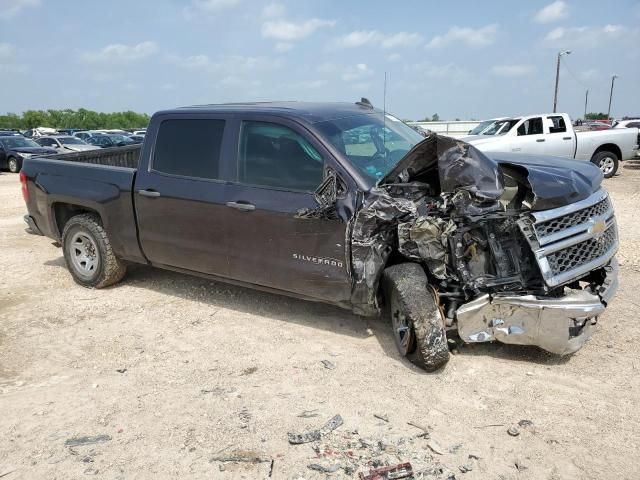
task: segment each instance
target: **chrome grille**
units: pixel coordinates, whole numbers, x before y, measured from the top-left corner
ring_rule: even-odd
[[[564,207],[535,213],[520,219],[519,225],[532,249],[545,282],[550,287],[561,285],[580,278],[589,272],[608,263],[615,254],[618,247],[617,228],[612,204],[606,191],[600,190],[586,199]]]

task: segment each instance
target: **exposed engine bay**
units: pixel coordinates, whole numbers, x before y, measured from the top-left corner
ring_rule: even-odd
[[[612,208],[607,195],[600,187],[602,176],[598,169],[588,164],[573,162],[567,167],[555,158],[553,164],[507,156],[504,160],[490,159],[467,143],[433,134],[419,144],[386,176],[362,198],[362,204],[351,222],[352,303],[358,313],[369,314],[379,310],[378,286],[384,266],[407,261],[422,263],[437,294],[447,325],[465,329],[459,320],[466,319],[479,325],[467,330],[466,341],[504,340],[508,343],[533,343],[559,354],[577,350],[561,341],[557,348],[544,340],[525,341],[527,328],[542,331],[544,326],[530,322],[558,322],[552,318],[545,320],[544,308],[556,312],[568,303],[580,303],[587,312],[572,312],[568,318],[567,337],[578,336],[606,305],[617,285],[613,255],[617,249],[617,233]],[[529,325],[525,326],[516,313],[510,325],[503,317],[513,316],[514,308],[509,313],[492,311],[493,306],[508,297],[518,302],[528,299],[524,314],[529,316]],[[500,338],[500,329],[519,338],[511,341]]]

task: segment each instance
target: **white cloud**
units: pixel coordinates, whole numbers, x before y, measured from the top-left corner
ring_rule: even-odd
[[[491,72],[495,75],[505,77],[512,77],[525,76],[530,74],[535,71],[535,67],[532,65],[516,64],[511,65],[496,65],[491,68]]]
[[[414,63],[405,67],[405,71],[413,77],[417,79],[423,78],[434,79],[445,79],[455,81],[460,81],[469,78],[469,73],[462,68],[452,63],[441,65],[437,65],[427,61],[426,62]],[[419,85],[414,80],[413,85]]]
[[[88,63],[125,63],[143,59],[153,55],[158,51],[157,45],[151,41],[146,41],[134,45],[114,44],[108,45],[102,49],[96,52],[87,52],[81,58]]]
[[[393,53],[391,54],[390,54],[386,57],[387,61],[392,62],[396,62],[401,60],[402,58],[403,57],[399,54],[397,53]]]
[[[286,52],[292,49],[293,48],[293,44],[285,42],[278,42],[275,46],[276,51],[281,53]]]
[[[211,13],[215,13],[221,10],[229,8],[234,7],[240,3],[240,0],[192,0],[191,5],[192,9],[199,10],[205,12]]]
[[[445,34],[434,36],[426,46],[428,48],[438,48],[443,47],[452,43],[461,43],[467,46],[474,47],[483,47],[494,43],[498,28],[497,24],[492,24],[479,28],[461,27],[455,26],[451,27]]]
[[[262,11],[262,16],[266,18],[271,18],[282,17],[285,13],[286,9],[284,5],[277,3],[272,3],[265,6]]]
[[[15,49],[14,49],[13,45],[12,45],[8,43],[0,43],[0,60],[4,60],[8,59],[13,58]]]
[[[329,62],[325,62],[321,64],[319,64],[316,68],[317,72],[322,73],[333,73],[339,68],[334,64]]]
[[[319,79],[317,80],[303,81],[293,85],[295,86],[293,87],[299,87],[305,89],[318,89],[323,87],[323,86],[327,85],[327,81],[325,80]]]
[[[0,0],[0,18],[10,18],[15,16],[20,13],[23,9],[31,7],[36,7],[41,4],[41,0]]]
[[[25,64],[15,63],[16,57],[15,51],[15,47],[11,44],[7,43],[0,43],[0,72],[7,74],[20,74],[28,72],[28,68]]]
[[[268,57],[250,57],[235,55],[224,55],[213,59],[203,54],[184,57],[174,55],[170,55],[166,57],[167,61],[181,68],[188,69],[202,70],[208,73],[224,74],[229,78],[233,78],[244,75],[267,71],[277,68],[283,64],[281,60]]]
[[[550,23],[566,18],[568,15],[568,7],[566,3],[562,0],[558,0],[546,6],[537,12],[534,17],[534,21],[538,23],[544,23],[542,24]]]
[[[589,48],[596,47],[603,44],[607,41],[620,38],[628,32],[624,26],[608,24],[602,27],[590,27],[586,26],[565,28],[559,27],[552,30],[545,36],[545,42],[549,47],[560,48],[564,48],[572,46],[579,46]]]
[[[267,21],[262,26],[262,36],[266,38],[271,38],[288,42],[302,39],[311,35],[317,30],[324,27],[331,27],[335,25],[336,21],[316,18],[312,18],[301,22],[297,22],[282,20]]]
[[[342,80],[346,82],[349,82],[362,79],[371,76],[373,72],[366,64],[360,63],[353,67],[349,67],[345,68],[341,76]]]
[[[392,48],[410,46],[416,45],[423,41],[423,37],[417,33],[400,32],[393,34],[386,34],[373,29],[369,31],[353,31],[336,39],[334,43],[337,47],[350,48],[359,47],[367,45],[375,45],[384,48]]]

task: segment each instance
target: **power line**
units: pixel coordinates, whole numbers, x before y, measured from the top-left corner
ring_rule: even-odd
[[[561,60],[562,64],[573,79],[584,88],[586,89],[590,89],[590,87],[586,85],[581,81],[578,78],[567,65],[566,60],[562,59]]]

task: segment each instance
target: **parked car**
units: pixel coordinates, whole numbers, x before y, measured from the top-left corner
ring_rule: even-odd
[[[57,130],[53,128],[45,127],[39,127],[26,130],[23,135],[28,138],[35,138],[46,135],[57,135]]]
[[[144,130],[135,130],[131,133],[134,135],[143,135],[143,137],[146,133],[146,129],[142,129]]]
[[[91,137],[104,134],[103,132],[94,130],[82,130],[84,131],[79,131],[73,134],[73,136],[77,137],[85,141],[85,142]]]
[[[611,129],[604,131],[595,131],[575,132],[568,115],[563,113],[548,113],[521,117],[505,121],[511,124],[509,130],[498,135],[464,139],[483,152],[515,152],[538,155],[548,155],[590,161],[599,167],[606,178],[612,177],[617,171],[620,160],[633,158],[638,147],[639,139],[638,129]]]
[[[640,128],[640,119],[625,119],[627,120],[622,120],[614,122],[613,127],[617,129],[622,128]]]
[[[607,130],[613,127],[609,124],[604,122],[592,121],[587,121],[580,124],[574,127],[575,132],[582,131],[592,131]]]
[[[18,173],[21,169],[23,164],[23,160],[33,155],[45,155],[57,153],[55,149],[42,147],[32,140],[20,135],[13,135],[9,136],[0,136],[0,169],[7,169],[13,173]]]
[[[464,142],[435,134],[425,138],[391,115],[365,104],[279,102],[193,107],[157,112],[148,126],[153,143],[78,154],[66,162],[66,155],[27,159],[20,177],[28,212],[25,218],[30,230],[60,242],[68,269],[77,284],[98,289],[121,281],[129,263],[141,263],[222,280],[292,296],[334,304],[368,316],[387,311],[399,352],[430,371],[448,361],[447,332],[456,330],[463,342],[497,341],[536,346],[558,354],[571,354],[583,345],[617,288],[617,231],[612,202],[601,185],[602,173],[593,164],[560,159],[551,165],[545,158],[507,153],[490,158]],[[351,144],[366,133],[369,142]]]
[[[145,137],[144,133],[143,135],[129,135],[128,138],[130,138],[134,143],[139,144],[143,143]]]
[[[0,130],[0,136],[22,136],[22,134],[17,130],[10,129],[6,130]]]
[[[34,141],[41,146],[53,148],[59,153],[64,153],[94,150],[100,148],[96,146],[88,144],[80,138],[72,136],[45,136],[35,139]]]
[[[131,145],[135,143],[132,139],[124,135],[114,134],[102,134],[89,137],[86,141],[88,144],[96,146],[100,148],[106,148],[124,146]]]
[[[468,132],[468,136],[480,135],[489,129],[497,122],[506,119],[504,116],[500,118],[496,118],[482,121],[475,127]]]

